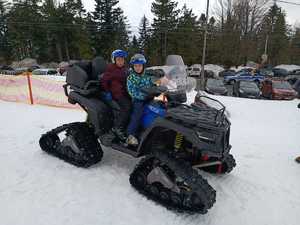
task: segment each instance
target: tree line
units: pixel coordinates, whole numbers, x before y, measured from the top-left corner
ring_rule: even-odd
[[[202,56],[203,39],[206,22],[208,27],[206,62],[231,66],[243,64],[249,61],[261,62],[261,55],[266,52],[269,57],[269,63],[275,65],[282,63],[300,64],[300,28],[294,28],[287,24],[285,11],[276,4],[268,5],[268,0],[219,0],[213,7],[213,15],[208,18],[203,14],[197,15],[185,5],[180,9],[176,0],[153,0],[151,10],[154,19],[151,23],[145,15],[141,19],[138,34],[132,33],[127,17],[119,6],[119,0],[95,0],[95,6],[92,12],[87,12],[84,8],[81,0],[67,0],[60,2],[53,0],[0,0],[0,63],[6,63],[16,60],[20,60],[28,57],[37,59],[38,62],[67,61],[74,59],[90,59],[96,55],[101,55],[109,59],[112,50],[119,48],[126,49],[131,55],[137,52],[144,53],[149,60],[149,64],[154,65],[163,64],[167,55],[172,54],[182,55],[187,65],[200,64]]]

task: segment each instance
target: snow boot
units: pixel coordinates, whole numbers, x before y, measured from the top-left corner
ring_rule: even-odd
[[[127,144],[133,146],[137,146],[139,143],[137,138],[132,135],[129,135],[126,141]]]
[[[117,137],[121,142],[125,142],[127,138],[123,128],[119,127],[120,128],[112,128],[112,131]]]

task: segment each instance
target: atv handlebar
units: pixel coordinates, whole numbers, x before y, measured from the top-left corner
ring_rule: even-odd
[[[167,88],[163,86],[155,86],[147,88],[143,88],[140,90],[150,98],[153,98],[158,96],[168,91],[168,88]]]

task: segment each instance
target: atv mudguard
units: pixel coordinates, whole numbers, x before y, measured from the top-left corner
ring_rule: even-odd
[[[113,121],[109,115],[112,113],[110,107],[108,106],[102,101],[98,98],[87,98],[73,91],[69,93],[69,102],[75,104],[77,103],[87,112],[89,121],[92,123],[95,129],[95,134],[98,136],[107,132],[112,126]]]
[[[209,157],[214,157],[221,158],[229,153],[231,147],[230,145],[224,149],[224,145],[220,144],[211,143],[211,144],[205,142],[200,139],[197,133],[193,128],[184,126],[168,119],[159,117],[153,123],[148,129],[144,131],[140,139],[140,144],[137,150],[139,153],[139,157],[147,154],[151,151],[152,143],[157,141],[153,138],[160,137],[159,132],[172,131],[182,134],[184,137],[184,139],[191,143],[195,149],[201,150],[202,155],[206,155]],[[216,143],[221,143],[222,141],[223,135],[219,133],[219,135],[216,135],[217,137]]]

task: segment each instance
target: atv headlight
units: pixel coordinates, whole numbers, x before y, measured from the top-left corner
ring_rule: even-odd
[[[240,93],[244,93],[245,92],[241,89],[240,88]]]
[[[208,133],[202,132],[197,131],[197,133],[196,131],[197,135],[201,141],[207,142],[210,143],[214,143],[215,141],[215,137],[212,135]]]

